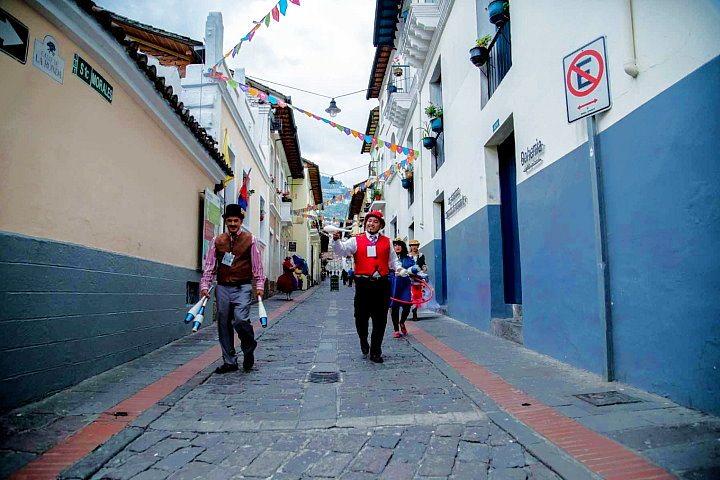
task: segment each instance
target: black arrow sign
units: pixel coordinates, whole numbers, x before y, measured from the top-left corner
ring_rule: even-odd
[[[0,8],[0,50],[23,64],[27,62],[27,57],[29,41],[29,31],[28,27],[4,10]]]

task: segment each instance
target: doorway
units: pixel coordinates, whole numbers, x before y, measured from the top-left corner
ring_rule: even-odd
[[[517,207],[517,188],[514,134],[510,134],[497,148],[498,154],[500,193],[501,204],[500,208],[502,244],[503,284],[505,304],[513,305],[514,316],[519,316],[519,307],[522,303],[521,267]]]
[[[440,238],[435,240],[439,241],[438,250],[435,254],[436,260],[435,264],[438,271],[436,278],[436,289],[435,294],[437,303],[441,305],[445,304],[447,300],[447,265],[446,238],[445,207],[444,198],[442,195],[434,203],[434,215],[435,231],[440,233]]]

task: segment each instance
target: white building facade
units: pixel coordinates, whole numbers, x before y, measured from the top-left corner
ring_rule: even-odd
[[[720,7],[717,2],[668,0],[552,1],[511,0],[499,25],[489,22],[489,0],[377,1],[374,43],[377,50],[370,77],[368,97],[379,99],[378,138],[422,150],[421,157],[414,162],[411,188],[401,186],[402,172],[384,184],[382,200],[370,206],[385,209],[387,235],[418,239],[427,258],[438,300],[451,316],[476,327],[524,343],[527,347],[609,378],[631,383],[699,409],[718,412],[719,314],[720,248],[720,168],[715,160],[720,138],[718,83],[720,79]],[[565,92],[568,82],[592,83],[604,75],[609,84],[610,108],[596,115],[595,158],[602,169],[596,189],[586,118],[569,123]],[[603,37],[604,71],[592,70],[583,78],[563,68],[564,57],[587,51],[581,47]],[[431,103],[443,109],[442,133],[431,133],[437,144],[433,149],[422,148],[420,127],[429,120],[423,110]],[[488,62],[476,68],[467,51],[486,33],[491,39]],[[384,149],[378,171],[403,159]]]

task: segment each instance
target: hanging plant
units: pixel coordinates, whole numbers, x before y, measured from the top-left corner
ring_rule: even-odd
[[[427,116],[432,119],[438,118],[442,117],[443,113],[443,108],[437,106],[432,103],[430,103],[425,109],[424,111]]]
[[[424,148],[431,150],[435,147],[437,142],[435,137],[432,136],[432,131],[429,124],[425,123],[423,127],[419,129],[422,133],[422,143]]]
[[[490,23],[491,23],[497,26],[500,26],[509,20],[509,0],[492,0],[489,4],[487,9]]]
[[[410,178],[404,178],[401,180],[401,184],[404,189],[408,189],[411,187],[412,183],[412,179]]]
[[[400,66],[396,66],[393,68],[393,72],[394,76],[399,77],[403,75],[403,70]]]
[[[473,64],[477,67],[481,67],[488,61],[489,57],[489,51],[488,46],[492,39],[491,35],[486,35],[476,40],[476,45],[470,51],[470,59]]]

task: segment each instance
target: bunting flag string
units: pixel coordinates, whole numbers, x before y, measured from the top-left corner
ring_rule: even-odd
[[[384,183],[396,172],[409,169],[419,155],[419,151],[379,139],[375,136],[370,136],[354,130],[295,106],[287,103],[271,94],[238,82],[212,68],[205,76],[226,82],[231,87],[268,102],[272,105],[277,105],[283,108],[289,107],[309,117],[323,122],[347,135],[351,135],[357,139],[371,144],[372,151],[378,151],[382,146],[394,152],[406,155],[405,159],[392,165],[386,170],[377,176],[369,178],[358,187],[353,188],[352,195],[364,190],[378,183]],[[319,204],[308,205],[304,208],[290,211],[294,215],[300,215],[312,211],[317,211],[326,206],[346,200],[347,195],[340,195]]]
[[[252,29],[244,35],[236,45],[226,53],[223,56],[213,67],[214,70],[225,59],[229,56],[235,57],[241,48],[243,43],[252,41],[253,37],[263,24],[267,27],[270,27],[271,18],[276,22],[280,22],[280,15],[287,16],[288,0],[279,0],[271,10],[259,21],[253,21],[254,25]],[[300,6],[300,0],[289,0],[290,3]]]

